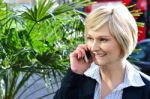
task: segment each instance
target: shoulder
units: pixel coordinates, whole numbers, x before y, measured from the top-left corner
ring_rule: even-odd
[[[144,88],[143,86],[145,92],[149,94],[150,94],[150,76],[148,76],[148,75],[141,72],[140,71],[140,75],[142,79],[145,84]],[[149,97],[150,97],[150,96],[149,95]]]
[[[134,71],[134,78],[137,77],[137,74],[139,77],[140,75],[143,81],[146,85],[150,86],[150,76],[142,72],[139,67],[135,65],[130,63],[131,62],[127,62],[128,65],[127,65],[129,69],[129,70],[131,73],[132,75]],[[131,75],[130,74],[130,76],[131,76]]]
[[[145,84],[148,84],[150,87],[150,76],[147,75],[147,74],[140,72],[140,75]]]

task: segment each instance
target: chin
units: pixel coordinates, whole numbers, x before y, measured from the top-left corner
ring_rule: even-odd
[[[95,61],[95,65],[96,64],[100,66],[106,65],[106,62],[102,61],[97,61],[99,60]]]

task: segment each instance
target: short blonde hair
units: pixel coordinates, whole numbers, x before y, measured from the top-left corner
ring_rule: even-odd
[[[126,6],[125,6],[121,3],[113,4],[115,3],[107,3],[109,4],[105,4],[105,6],[101,6],[98,8],[94,10],[88,15],[87,16],[85,20],[85,34],[91,29],[95,31],[96,31],[102,26],[107,23],[108,23],[109,27],[109,30],[111,34],[116,40],[120,46],[121,47],[122,55],[123,57],[127,57],[131,54],[135,47],[137,43],[138,33],[137,25],[135,20],[131,13],[130,12],[127,8]]]

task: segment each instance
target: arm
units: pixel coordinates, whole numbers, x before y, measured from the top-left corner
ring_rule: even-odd
[[[84,83],[84,79],[87,77],[83,75],[80,75],[71,71],[71,69],[69,69],[65,77],[63,78],[60,89],[57,91],[53,99],[79,99],[79,90]]]
[[[81,44],[83,45],[79,45],[70,55],[70,61],[71,67],[62,81],[62,83],[60,89],[57,91],[55,97],[54,95],[54,99],[79,99],[81,95],[80,89],[82,89],[84,82],[85,84],[85,79],[87,78],[84,74],[84,73],[90,66],[93,60],[92,61],[92,56],[86,63],[83,58],[84,57],[86,53],[85,51],[88,51],[89,49],[87,45],[85,44]]]

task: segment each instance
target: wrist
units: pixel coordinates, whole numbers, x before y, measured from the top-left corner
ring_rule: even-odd
[[[84,71],[76,69],[76,68],[71,67],[71,71],[77,74],[82,75],[84,74]]]

